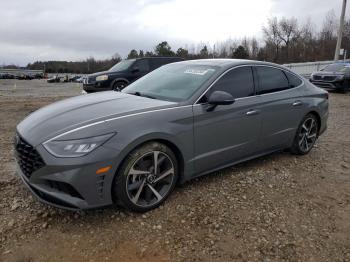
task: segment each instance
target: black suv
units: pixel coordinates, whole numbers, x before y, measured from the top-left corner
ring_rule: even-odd
[[[350,91],[350,63],[338,62],[339,63],[334,63],[327,66],[321,70],[311,74],[310,81],[315,85],[326,88],[338,90],[344,93],[347,91]]]
[[[129,84],[157,68],[163,65],[175,62],[182,61],[182,58],[174,57],[146,57],[148,58],[129,59],[123,60],[115,65],[107,71],[91,74],[85,77],[83,81],[83,89],[87,92],[94,92],[110,90],[120,91],[124,88]]]

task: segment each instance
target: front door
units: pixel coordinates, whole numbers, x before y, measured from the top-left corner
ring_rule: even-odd
[[[227,72],[216,82],[193,108],[194,116],[194,139],[195,153],[194,162],[197,175],[198,174],[221,167],[245,158],[259,151],[259,141],[261,126],[261,119],[260,110],[255,107],[258,98],[254,96],[255,92],[252,70],[251,66],[245,66],[232,69]],[[236,100],[232,105],[222,105],[218,106],[212,111],[207,110],[209,106],[206,101],[213,91],[224,91],[230,93]]]

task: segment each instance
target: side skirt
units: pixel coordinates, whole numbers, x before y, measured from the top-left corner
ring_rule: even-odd
[[[179,182],[180,184],[184,184],[186,182],[199,177],[218,171],[235,165],[254,159],[267,155],[277,152],[281,152],[286,149],[281,148],[280,149],[276,149],[267,151],[263,153],[261,153],[245,158],[224,165],[195,175],[190,177],[183,176],[183,177]]]

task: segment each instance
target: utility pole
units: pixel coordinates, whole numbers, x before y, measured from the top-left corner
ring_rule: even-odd
[[[342,9],[341,14],[339,27],[338,34],[337,43],[334,58],[335,61],[339,60],[339,54],[341,45],[342,37],[344,26],[344,19],[346,6],[347,0],[343,0]]]

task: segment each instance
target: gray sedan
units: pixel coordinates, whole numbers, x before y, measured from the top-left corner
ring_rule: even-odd
[[[275,64],[255,61],[226,59],[186,61],[165,65],[133,83],[121,92],[112,91],[75,97],[51,104],[31,114],[17,126],[15,149],[19,175],[27,187],[43,202],[66,209],[86,209],[100,207],[116,203],[134,211],[143,212],[157,207],[169,196],[176,184],[241,162],[287,148],[294,154],[307,154],[313,147],[317,139],[326,129],[328,114],[328,93],[285,68]]]

